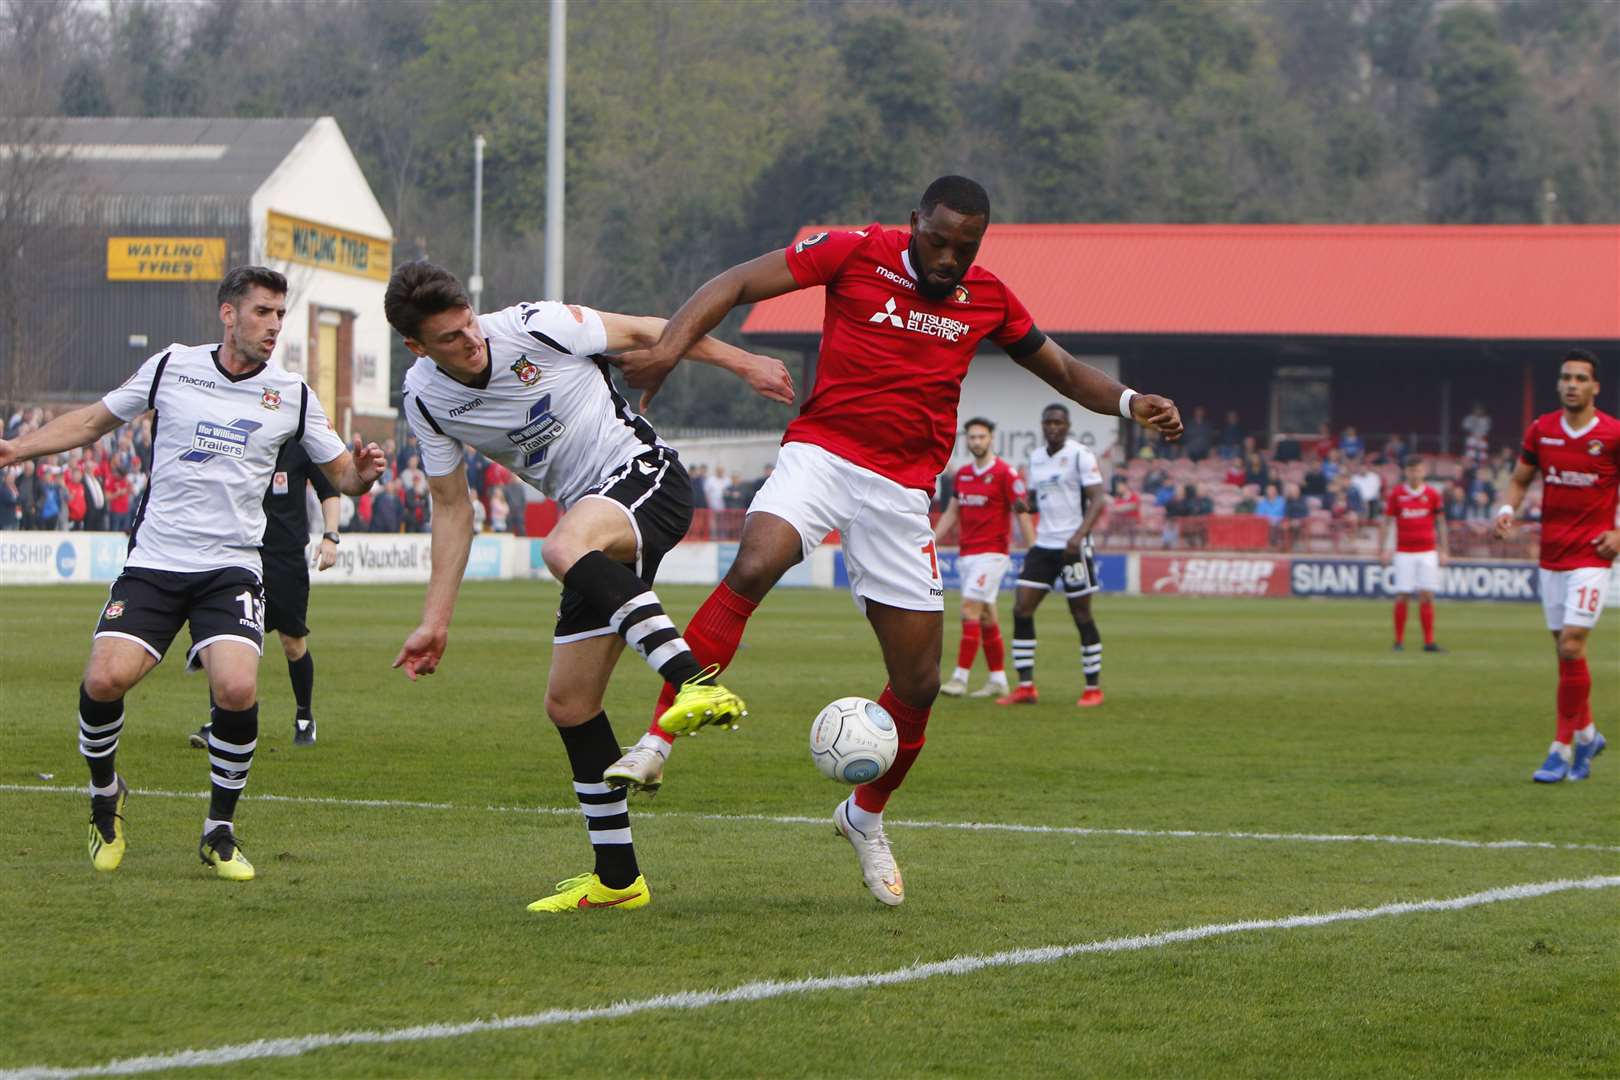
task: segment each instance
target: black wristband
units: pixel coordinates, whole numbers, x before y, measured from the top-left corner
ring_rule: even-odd
[[[329,531],[322,534],[322,539],[329,541],[336,545],[341,542],[340,534],[335,531]]]

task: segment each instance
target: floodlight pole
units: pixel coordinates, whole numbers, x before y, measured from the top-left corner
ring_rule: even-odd
[[[483,158],[486,141],[483,135],[476,135],[474,142],[474,192],[472,270],[468,284],[475,314],[482,309],[483,278],[481,268],[483,195]]]
[[[566,0],[550,0],[550,53],[548,119],[544,289],[546,299],[560,302],[563,298],[564,208],[564,125],[566,69],[566,30],[567,8]]]

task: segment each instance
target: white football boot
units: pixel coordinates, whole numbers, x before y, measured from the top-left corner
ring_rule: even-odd
[[[904,901],[904,887],[903,880],[881,825],[870,832],[861,832],[848,821],[847,801],[840,803],[834,814],[835,830],[851,843],[859,859],[864,882],[877,900],[888,906],[897,906]]]
[[[624,755],[603,772],[603,782],[616,787],[626,787],[645,792],[650,795],[656,794],[662,783],[662,774],[665,761],[664,756],[651,747],[638,744],[629,748]]]

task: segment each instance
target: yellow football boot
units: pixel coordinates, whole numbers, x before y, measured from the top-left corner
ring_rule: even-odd
[[[92,796],[88,848],[93,868],[98,871],[108,872],[118,869],[126,849],[123,812],[129,789],[123,777],[118,775],[116,794],[108,796]]]
[[[233,881],[247,881],[255,878],[255,870],[240,848],[230,827],[221,825],[203,837],[199,846],[199,855],[204,865],[212,867],[221,879]]]
[[[568,912],[599,908],[612,908],[630,910],[646,906],[651,898],[644,876],[640,875],[625,889],[613,889],[604,885],[594,872],[577,876],[557,883],[558,892],[528,905],[527,910],[531,912],[544,913]]]
[[[745,704],[738,696],[719,684],[708,681],[719,673],[719,665],[710,665],[697,675],[683,683],[670,707],[659,716],[657,723],[666,732],[677,735],[689,735],[706,726],[719,725],[734,730],[740,720],[748,716]]]

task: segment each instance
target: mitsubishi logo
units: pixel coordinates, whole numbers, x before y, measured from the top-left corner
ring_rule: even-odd
[[[905,329],[905,323],[896,313],[896,300],[891,296],[887,302],[884,310],[875,313],[869,318],[869,323],[882,323],[887,322],[897,328]]]

